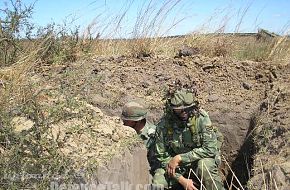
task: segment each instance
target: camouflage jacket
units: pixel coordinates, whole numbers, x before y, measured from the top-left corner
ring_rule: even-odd
[[[219,142],[218,144],[216,133],[213,127],[210,119],[208,115],[204,110],[200,110],[199,116],[195,117],[191,117],[186,123],[181,121],[173,114],[168,114],[163,117],[160,122],[157,126],[156,149],[156,155],[157,159],[161,162],[161,167],[165,169],[170,159],[179,154],[182,160],[181,163],[181,167],[190,165],[191,163],[199,160],[203,158],[215,158],[218,153],[219,155]],[[177,179],[180,176],[177,171],[176,175]]]
[[[153,173],[158,166],[158,162],[159,163],[156,157],[155,148],[155,142],[156,126],[153,124],[147,121],[144,127],[139,135],[140,137],[143,141],[147,149],[147,157],[150,167],[150,171]]]
[[[146,122],[146,123],[144,127],[141,131],[139,135],[140,137],[143,141],[147,149],[149,149],[152,145],[153,144],[156,130],[156,126],[153,124],[147,121]]]

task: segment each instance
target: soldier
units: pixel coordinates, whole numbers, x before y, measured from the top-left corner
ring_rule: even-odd
[[[155,154],[154,149],[156,126],[149,122],[146,118],[148,111],[145,106],[145,105],[139,102],[135,101],[132,101],[125,104],[122,111],[121,118],[123,120],[123,124],[130,127],[134,129],[143,141],[148,151],[147,153],[147,157],[150,167],[150,173],[153,175],[154,172],[157,167],[159,167],[158,164],[156,157],[155,159]]]
[[[153,184],[162,186],[173,189],[182,188],[189,190],[197,190],[197,186],[201,185],[208,190],[223,190],[224,188],[218,172],[218,168],[220,161],[220,147],[221,143],[217,140],[217,129],[213,127],[210,119],[208,115],[204,110],[200,109],[196,100],[193,92],[184,88],[180,88],[174,92],[170,98],[167,101],[165,108],[165,114],[157,126],[156,145],[156,150],[157,158],[161,163],[161,167],[156,170],[153,179]],[[196,179],[188,178],[190,174],[191,178],[196,175]],[[195,175],[191,172],[195,172]]]

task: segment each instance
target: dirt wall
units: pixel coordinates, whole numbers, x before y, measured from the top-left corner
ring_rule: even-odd
[[[123,154],[124,155],[119,155],[113,158],[113,159],[109,165],[101,167],[97,172],[97,183],[102,185],[107,184],[112,184],[119,185],[121,189],[128,190],[133,189],[135,190],[138,185],[140,186],[145,185],[150,183],[149,165],[148,164],[146,154],[147,156],[147,151],[145,147],[133,147],[132,150],[127,149]],[[126,187],[125,189],[122,187]],[[96,188],[99,190],[100,188]]]
[[[94,171],[94,177],[89,181],[84,178],[78,178],[72,183],[68,183],[56,181],[52,181],[50,184],[50,190],[64,190],[62,189],[76,190],[133,190],[137,189],[144,190],[148,188],[150,181],[149,166],[146,157],[147,151],[145,147],[138,145],[138,146],[127,149],[120,155],[116,155],[108,164],[98,168],[97,171]]]

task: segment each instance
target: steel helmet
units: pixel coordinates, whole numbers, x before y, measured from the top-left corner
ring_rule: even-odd
[[[169,105],[170,105],[172,109],[183,109],[191,107],[197,104],[197,102],[194,95],[191,91],[184,89],[180,89],[182,90],[177,90],[169,100]]]
[[[123,108],[122,110],[121,119],[123,120],[127,120],[138,121],[143,119],[146,118],[148,111],[145,105],[136,101],[129,101],[131,102],[126,103]]]

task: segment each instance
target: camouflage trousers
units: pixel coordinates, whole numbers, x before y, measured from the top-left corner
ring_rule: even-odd
[[[211,158],[205,158],[186,166],[180,166],[180,167],[176,169],[176,172],[182,175],[187,178],[189,177],[199,184],[200,185],[201,185],[208,190],[224,190],[223,184],[219,174],[218,168],[218,164],[215,159]],[[153,184],[158,185],[164,186],[164,187],[169,189],[173,187],[174,186],[178,185],[178,181],[174,178],[169,178],[164,168],[158,168],[155,172],[155,173],[153,177]],[[194,172],[195,174],[191,173]]]

